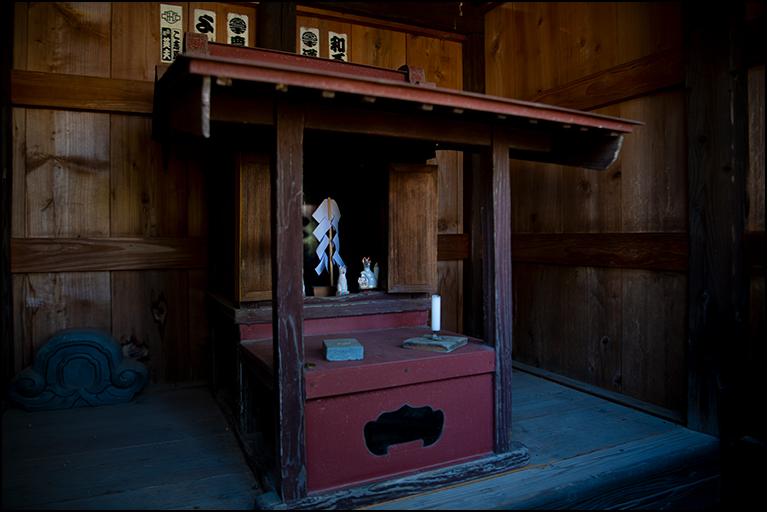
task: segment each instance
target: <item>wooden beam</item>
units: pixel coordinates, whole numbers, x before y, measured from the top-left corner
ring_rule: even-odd
[[[593,110],[649,94],[662,89],[682,84],[685,76],[684,72],[683,47],[676,47],[634,60],[527,97],[523,100],[581,110]]]
[[[508,132],[494,126],[491,148],[482,151],[481,178],[482,229],[484,309],[484,340],[495,349],[496,358],[495,375],[495,405],[494,451],[499,454],[511,450],[512,372],[512,271],[511,248],[511,193],[509,161],[508,155],[511,138]]]
[[[272,197],[272,263],[274,370],[274,386],[276,398],[275,431],[277,435],[276,444],[279,479],[279,492],[284,502],[292,502],[305,497],[307,492],[305,421],[304,408],[305,393],[303,371],[304,362],[303,313],[302,283],[303,235],[301,211],[303,174],[303,106],[278,99],[276,103],[276,154],[271,177]]]
[[[11,273],[18,273],[137,270],[165,269],[204,268],[208,266],[208,254],[207,239],[203,237],[152,237],[142,238],[117,237],[113,238],[11,238]]]
[[[11,72],[11,102],[17,106],[25,106],[66,109],[151,114],[153,110],[154,83],[150,82],[38,72],[15,70]]]
[[[683,233],[620,233],[618,234],[514,234],[511,238],[512,256],[514,262],[523,262],[600,267],[674,271],[683,272],[687,270],[689,253],[687,236]]]

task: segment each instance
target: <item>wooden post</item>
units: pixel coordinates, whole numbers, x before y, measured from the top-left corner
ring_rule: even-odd
[[[494,127],[491,148],[483,150],[481,166],[482,230],[484,309],[485,313],[484,334],[486,343],[495,348],[496,354],[495,386],[494,451],[500,454],[511,450],[512,344],[512,281],[511,238],[511,204],[509,151],[510,139],[506,130]]]
[[[256,42],[257,47],[296,53],[296,32],[297,4],[293,2],[262,2],[258,4]]]
[[[480,158],[478,154],[465,151],[463,156],[464,232],[469,234],[469,258],[464,262],[463,277],[463,333],[478,338],[484,338],[482,300],[483,295],[482,284],[482,263],[480,257],[481,232],[480,191],[482,187],[481,183]],[[484,33],[470,33],[462,47],[463,77],[463,86],[465,91],[485,94]]]
[[[737,348],[746,338],[748,312],[742,261],[743,234],[745,215],[745,182],[748,166],[745,72],[738,61],[740,28],[746,22],[743,4],[717,3],[705,10],[683,4],[685,28],[685,76],[687,92],[687,125],[689,192],[689,231],[690,253],[689,265],[690,309],[689,367],[687,424],[692,429],[725,437],[723,422],[732,418],[722,413],[724,391],[737,380]]]
[[[3,103],[2,108],[2,185],[0,191],[2,198],[0,202],[2,229],[2,239],[0,245],[0,286],[2,290],[2,300],[0,308],[2,345],[2,412],[6,410],[8,383],[13,376],[14,354],[13,311],[12,307],[13,291],[10,258],[11,221],[12,207],[12,179],[13,175],[12,150],[13,146],[12,111],[10,99],[10,73],[12,68],[13,52],[13,22],[4,35],[2,54],[2,74],[1,78]],[[2,6],[5,19],[14,20],[14,2]]]
[[[274,388],[276,396],[276,430],[278,478],[278,486],[284,502],[291,502],[305,497],[307,492],[304,405],[305,395],[303,369],[304,360],[302,277],[302,219],[301,215],[303,171],[303,106],[283,100],[277,100],[275,117],[276,131],[276,157],[271,175],[272,185],[272,267]]]

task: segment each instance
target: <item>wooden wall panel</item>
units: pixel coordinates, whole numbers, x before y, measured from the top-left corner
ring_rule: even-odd
[[[134,116],[111,114],[111,154],[112,168],[111,191],[111,236],[185,236],[187,232],[187,202],[186,157],[184,148],[176,146],[172,149],[169,168],[164,171],[160,145],[151,140],[151,117]]]
[[[674,89],[621,104],[621,116],[647,123],[625,139],[621,155],[621,168],[623,188],[622,215],[622,229],[626,232],[685,232],[687,228],[687,189],[685,99],[683,89]]]
[[[623,176],[622,167],[622,156],[620,155],[607,171],[598,171],[564,166],[562,173],[562,227],[564,233],[614,233],[621,232],[622,211],[621,213]],[[596,113],[619,117],[621,113],[619,105],[598,109]]]
[[[13,133],[13,165],[11,237],[26,237],[26,109],[20,108],[14,108],[12,113]]]
[[[562,219],[561,204],[563,182],[562,177],[562,166],[542,163],[514,160],[511,163],[511,176],[512,228],[514,233],[562,233]]]
[[[686,366],[669,364],[647,364],[647,354],[663,353],[667,348],[676,355],[686,339],[676,323],[670,333],[662,320],[687,309],[687,289],[674,280],[685,278],[684,274],[516,263],[514,275],[515,310],[514,353],[517,360],[682,412],[685,408],[683,386],[667,395],[664,385],[686,379]],[[687,228],[687,205],[685,107],[683,91],[671,84],[640,86],[631,74],[631,89],[597,112],[646,122],[626,138],[619,158],[608,171],[600,172],[512,160],[512,226],[514,234],[657,233],[685,233]],[[682,44],[681,7],[677,4],[631,3],[540,3],[512,2],[493,9],[485,16],[486,81],[488,93],[520,99],[542,97],[542,101],[579,99],[572,94],[589,94],[573,85],[639,59],[665,59]],[[649,304],[638,299],[646,294],[656,301]],[[668,314],[659,320],[654,311],[662,310]],[[637,340],[641,340],[642,352],[636,350]],[[591,110],[600,103],[589,100]],[[560,90],[571,94],[552,94]]]
[[[618,64],[623,63],[677,47],[681,46],[683,42],[681,27],[682,23],[681,2],[616,2],[618,29],[617,38]]]
[[[560,283],[566,281],[564,267],[531,263],[514,263],[512,279],[513,287],[513,355],[514,359],[526,364],[560,374],[564,374],[564,344],[565,340],[561,286]]]
[[[561,52],[560,45],[561,17],[559,4],[550,2],[516,2],[512,4],[513,18],[511,23],[514,66],[514,71],[512,76],[514,87],[511,97],[520,98],[558,86],[562,81],[560,68]]]
[[[571,82],[580,78],[609,68],[617,64],[617,43],[616,2],[559,2],[560,63],[561,83]]]
[[[193,163],[187,168],[186,150],[174,148],[169,169],[164,170],[159,146],[151,141],[151,117],[116,114],[102,108],[103,113],[67,110],[58,105],[56,96],[37,98],[34,108],[13,108],[14,187],[12,236],[17,238],[78,239],[98,239],[102,237],[204,237],[208,234],[206,192],[199,166],[199,150],[193,150]],[[15,371],[31,363],[34,352],[61,328],[92,325],[109,331],[126,344],[139,343],[131,349],[140,356],[142,344],[152,349],[152,385],[207,377],[208,319],[204,295],[207,287],[207,269],[176,268],[162,271],[140,270],[125,272],[94,271],[35,273],[14,273]],[[14,70],[121,80],[118,86],[135,81],[153,82],[159,57],[159,3],[17,3],[14,13]],[[255,38],[255,7],[218,4],[219,9],[253,13],[251,33]],[[165,238],[174,246],[187,247],[184,239]],[[185,24],[192,23],[186,3],[177,3],[184,7]],[[121,238],[129,246],[131,238]]]
[[[190,350],[188,336],[189,323],[188,294],[188,278],[186,270],[162,270],[158,271],[116,271],[111,273],[111,294],[112,334],[126,349],[141,356],[137,358],[149,367],[149,385],[174,382],[184,382],[190,380]]]
[[[160,63],[160,2],[113,2],[111,70],[111,78],[147,81],[154,81],[155,75],[155,66]],[[188,9],[184,8],[184,19],[189,19]],[[176,2],[166,2],[175,5],[184,5]]]
[[[26,119],[25,198],[26,236],[34,237],[109,236],[109,115],[37,109],[28,109]]]
[[[373,27],[352,24],[351,28],[350,41],[352,49],[353,62],[368,65],[390,69],[397,69],[407,63],[406,56],[406,33]]]
[[[108,2],[29,2],[28,17],[28,59],[27,70],[90,76],[108,77],[110,70],[110,28],[112,4]]]
[[[688,280],[686,274],[633,270],[623,270],[624,275],[623,316],[623,394],[675,411],[684,411],[687,399],[687,368],[686,351],[688,307],[686,297],[688,293]]]
[[[564,362],[563,375],[616,392],[621,392],[621,356],[622,352],[621,283],[622,270],[590,267],[559,267],[564,279],[559,280],[561,288],[563,311],[560,317],[563,324],[564,333],[562,353]]]
[[[463,90],[462,55],[462,47],[460,43],[424,36],[407,34],[407,64],[424,68],[427,81],[434,82],[436,86],[458,90]],[[463,233],[463,154],[453,151],[438,151],[436,158],[427,163],[439,165],[439,187],[438,234]],[[437,293],[441,296],[442,318],[442,329],[453,332],[461,332],[463,328],[463,296],[462,292],[463,274],[463,261],[438,261],[438,274]]]
[[[14,294],[15,366],[17,371],[32,364],[36,351],[60,330],[75,327],[93,327],[111,331],[110,292],[109,272],[70,272],[66,273],[21,274],[14,275]]]

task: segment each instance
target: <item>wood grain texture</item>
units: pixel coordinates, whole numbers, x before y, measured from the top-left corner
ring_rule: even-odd
[[[5,443],[3,494],[6,506],[13,508],[59,508],[68,503],[79,509],[142,508],[163,509],[177,507],[216,509],[248,509],[260,491],[242,455],[241,450],[218,406],[205,385],[139,393],[124,406],[78,408],[76,413],[70,410],[57,412],[51,416],[37,413],[31,421],[28,413],[17,409],[6,411],[3,420],[3,436],[14,441]]]
[[[513,262],[535,262],[552,264],[679,271],[687,271],[689,252],[687,235],[668,233],[639,234],[629,233],[607,234],[518,234],[512,235]]]
[[[12,69],[27,70],[28,38],[28,2],[15,2],[13,12],[13,60]]]
[[[28,22],[28,43],[27,70],[78,75],[108,77],[110,70],[110,49],[112,2],[52,3],[29,3]]]
[[[111,271],[111,301],[104,301],[111,305],[112,335],[123,345],[129,345],[126,349],[135,353],[141,362],[145,363],[149,370],[148,387],[164,383],[187,382],[190,377],[190,358],[188,340],[189,321],[188,316],[188,276],[186,270],[147,270],[143,271]]]
[[[25,237],[27,228],[26,217],[26,109],[20,108],[12,108],[12,170],[13,174],[12,181],[11,212],[11,237]]]
[[[46,238],[15,238],[11,240],[12,273],[23,273],[95,271],[157,269],[186,268],[205,268],[208,263],[208,252],[207,239],[203,237],[175,238],[164,238],[160,237],[138,238],[115,237],[107,238],[59,238],[54,239]]]
[[[499,453],[509,452],[511,445],[511,408],[512,404],[511,383],[512,330],[513,326],[512,297],[512,265],[510,249],[511,221],[510,188],[508,148],[511,142],[509,133],[496,127],[493,133],[493,143],[490,149],[483,150],[481,168],[483,189],[481,189],[483,253],[483,282],[484,296],[483,301],[485,313],[484,328],[485,342],[496,350],[495,382],[503,384],[495,386],[494,408],[494,452]]]
[[[270,300],[272,295],[271,243],[270,201],[271,195],[269,155],[239,154],[235,162],[236,172],[235,209],[237,217],[235,221],[235,288],[240,301]]]
[[[562,83],[567,83],[617,65],[617,26],[616,3],[610,2],[601,4],[587,3],[564,2],[559,4],[560,42],[560,70]]]
[[[652,55],[661,53],[682,46],[682,13],[681,4],[672,2],[616,2],[617,23],[619,28],[617,35],[617,41],[618,63],[621,64]]]
[[[569,167],[563,167],[562,178],[562,224],[563,232],[570,233],[621,232],[622,180],[622,160],[620,154],[607,171],[599,171]],[[597,113],[619,117],[621,113],[618,105],[601,109]]]
[[[151,2],[113,2],[112,27],[111,78],[153,82],[155,78],[155,66],[160,63],[160,4]],[[185,7],[184,12],[185,21],[189,19],[189,10]],[[166,2],[175,5],[184,5],[174,2]]]
[[[686,373],[687,307],[688,279],[685,274],[624,269],[622,283],[623,294],[621,299],[623,320],[622,331],[623,346],[622,359],[622,392],[627,396],[651,403],[670,410],[684,413],[687,399],[686,386]]]
[[[436,86],[458,90],[462,90],[462,49],[460,43],[428,37],[407,34],[407,64],[424,68],[427,82],[434,82]]]
[[[33,106],[77,110],[87,110],[151,114],[153,110],[153,84],[148,82],[97,77],[91,77],[27,71],[12,71],[12,100],[15,105]]]
[[[304,368],[303,323],[303,299],[298,283],[302,281],[302,220],[301,216],[303,169],[303,110],[300,105],[279,101],[276,106],[276,148],[275,171],[271,173],[272,206],[272,271],[274,363],[274,386],[277,404],[275,419],[277,462],[279,474],[279,493],[284,502],[291,502],[305,497],[307,492],[306,467],[306,447],[304,403],[305,395],[303,372]]]
[[[687,172],[686,139],[684,116],[684,90],[674,89],[627,102],[620,106],[621,115],[646,122],[644,126],[625,139],[621,157],[621,177],[622,199],[621,208],[622,230],[626,232],[683,232],[687,230],[688,216],[685,199],[687,195]]]
[[[388,271],[387,286],[390,293],[409,293],[420,292],[435,293],[437,289],[437,233],[438,167],[433,165],[401,164],[392,164],[389,168],[389,220],[388,224],[389,234],[387,267]]]
[[[397,69],[406,64],[406,35],[402,32],[373,27],[352,24],[350,38],[352,62],[390,69]]]
[[[679,85],[684,79],[683,47],[678,46],[655,54],[614,66],[549,89],[524,97],[525,101],[544,103],[579,110],[591,110],[625,101],[651,93],[655,91]]]
[[[513,4],[513,21],[508,29],[512,30],[511,40],[513,45],[508,51],[513,55],[514,69],[511,78],[514,85],[512,98],[522,98],[557,86],[562,82],[560,60],[562,51],[560,41],[562,37],[560,26],[565,22],[561,19],[561,4],[555,3],[522,2]]]
[[[32,109],[27,111],[26,128],[26,235],[37,237],[82,236],[109,236],[109,115],[63,111]]]
[[[623,351],[622,334],[622,270],[581,267],[571,267],[564,270],[565,279],[562,294],[564,332],[565,336],[563,346],[564,363],[563,375],[590,384],[612,391],[621,391],[621,356]]]
[[[160,145],[151,140],[151,118],[142,116],[115,115],[111,115],[111,236],[184,236],[187,232],[187,200],[186,155],[184,148],[172,148],[169,168],[164,171]]]
[[[73,327],[93,327],[103,329],[109,332],[111,328],[110,293],[110,276],[108,272],[63,272],[57,273],[22,274],[14,276],[15,317],[14,324],[16,345],[14,349],[17,372],[33,363],[35,354],[54,334],[63,329]]]
[[[563,169],[561,165],[515,160],[510,163],[511,180],[512,228],[514,233],[562,233],[562,216],[561,205],[563,190]]]

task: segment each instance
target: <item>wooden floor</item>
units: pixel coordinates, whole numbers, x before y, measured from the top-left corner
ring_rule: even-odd
[[[235,437],[207,386],[198,386],[139,393],[127,404],[31,413],[13,408],[3,413],[2,456],[2,509],[253,509],[255,497],[261,492],[244,460]]]
[[[234,436],[206,386],[139,393],[130,404],[34,413],[12,408],[3,415],[3,509],[31,508],[64,509],[250,509],[260,491],[245,463]],[[654,417],[522,372],[514,371],[513,439],[523,443],[531,450],[531,463],[521,470],[377,506],[382,509],[635,508],[703,508],[717,505],[720,487],[719,440]]]

